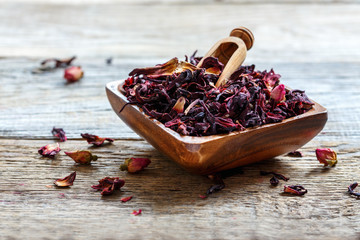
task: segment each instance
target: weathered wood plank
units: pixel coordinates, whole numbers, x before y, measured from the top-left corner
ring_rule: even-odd
[[[161,155],[144,141],[118,141],[100,148],[90,149],[101,158],[90,166],[77,166],[62,152],[67,150],[88,149],[86,141],[71,140],[61,144],[62,151],[56,159],[50,160],[40,157],[36,149],[52,141],[40,140],[0,140],[0,211],[0,219],[6,228],[0,228],[0,236],[4,239],[20,236],[26,236],[30,239],[54,238],[59,239],[156,239],[260,239],[285,237],[291,239],[336,239],[340,238],[355,239],[360,231],[359,222],[360,216],[357,210],[357,201],[346,193],[348,185],[359,178],[359,147],[352,148],[348,142],[323,142],[313,141],[303,148],[304,158],[292,158],[285,156],[244,167],[244,173],[225,179],[226,188],[203,201],[197,195],[204,192],[211,184],[210,180],[201,176],[190,175]],[[269,176],[259,176],[259,170],[275,170],[291,178],[287,184],[302,184],[310,191],[303,197],[296,197],[281,195],[283,183],[273,189],[269,184]],[[91,190],[90,186],[105,176],[117,176],[127,179],[121,193],[101,198],[99,193]],[[152,163],[145,171],[138,174],[128,174],[120,171],[119,166],[124,159],[133,156],[151,157]],[[339,154],[339,163],[336,167],[329,169],[322,168],[315,158],[314,149],[321,145],[334,148]],[[57,178],[63,177],[73,171],[77,171],[77,178],[73,186],[68,189],[46,188]],[[119,198],[131,195],[135,196],[130,202],[121,203]],[[134,209],[143,209],[143,215],[135,217],[131,214]]]
[[[127,5],[120,2],[112,2],[105,4],[95,4],[88,6],[87,2],[75,6],[68,2],[59,4],[49,3],[42,3],[36,4],[22,3],[20,8],[18,3],[5,2],[0,4],[0,50],[1,56],[9,56],[46,57],[75,55],[86,57],[103,57],[114,56],[130,58],[145,58],[181,56],[197,49],[203,54],[218,40],[228,35],[232,28],[242,25],[250,28],[255,36],[255,44],[248,56],[249,60],[256,62],[260,61],[267,62],[278,61],[282,62],[301,61],[338,61],[342,59],[346,61],[360,61],[360,51],[356,51],[358,47],[360,27],[359,4],[258,4],[247,4],[237,5],[214,2],[210,4],[195,4],[187,2],[175,5],[169,4],[144,4]]]

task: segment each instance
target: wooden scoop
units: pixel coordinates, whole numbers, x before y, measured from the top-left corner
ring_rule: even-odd
[[[205,58],[210,56],[218,58],[221,63],[224,63],[225,67],[216,84],[216,87],[219,87],[226,83],[226,82],[230,77],[242,64],[246,57],[246,53],[252,46],[254,41],[254,37],[250,30],[244,27],[240,27],[232,30],[229,37],[223,39],[219,41],[209,50],[198,64],[197,67],[201,66]]]

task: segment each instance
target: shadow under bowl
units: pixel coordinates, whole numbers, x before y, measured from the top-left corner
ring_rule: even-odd
[[[126,97],[118,90],[125,80],[109,82],[106,86],[106,90],[108,98],[113,109],[120,118],[132,129],[158,150],[173,160],[188,171],[197,174],[209,174],[268,159],[298,149],[315,137],[323,128],[327,120],[327,110],[319,104],[313,101],[314,104],[312,109],[305,113],[279,122],[246,129],[242,131],[236,131],[225,134],[197,137],[181,135],[171,129],[166,127],[160,122],[144,114],[141,109],[134,105],[127,105],[120,114],[119,112],[128,101]]]

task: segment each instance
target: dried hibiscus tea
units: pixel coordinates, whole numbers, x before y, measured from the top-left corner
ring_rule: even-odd
[[[289,193],[291,194],[300,196],[303,195],[307,193],[307,191],[303,186],[299,185],[294,185],[290,186],[284,186],[284,191],[285,193]]]
[[[291,157],[302,157],[303,156],[301,152],[299,151],[291,151],[293,152],[289,152],[287,155]]]
[[[123,202],[127,202],[129,201],[134,197],[132,196],[127,196],[129,197],[125,197],[121,198],[122,203]]]
[[[324,164],[324,166],[328,166],[328,165],[332,167],[336,165],[338,161],[337,160],[337,156],[336,152],[329,148],[324,148],[322,149],[316,149],[316,156],[319,162]]]
[[[103,179],[99,180],[99,184],[97,185],[93,185],[92,188],[97,190],[101,190],[101,195],[108,195],[112,194],[115,190],[120,190],[120,189],[123,185],[124,187],[125,181],[116,177],[110,178],[112,177],[106,177]]]
[[[215,87],[218,79],[224,69],[224,65],[216,58],[212,57],[205,58],[201,66],[196,66],[202,58],[196,58],[194,54],[184,62],[175,58],[163,64],[147,68],[138,68],[129,73],[129,77],[121,87],[122,91],[127,98],[128,102],[120,111],[128,104],[135,104],[142,109],[145,114],[156,119],[172,130],[182,135],[203,136],[226,133],[251,127],[272,123],[280,122],[285,119],[302,114],[311,109],[313,104],[302,90],[287,90],[284,85],[280,83],[280,75],[272,71],[256,71],[254,65],[248,66],[242,66],[234,72],[223,86]]]
[[[93,161],[95,161],[99,158],[98,157],[97,155],[93,155],[90,151],[85,151],[84,149],[84,151],[66,152],[64,153],[67,155],[71,158],[77,163],[82,164],[89,164]]]
[[[360,193],[354,192],[354,189],[359,185],[357,184],[359,183],[355,182],[348,187],[348,193],[349,191],[350,195],[353,195],[357,197],[360,197]]]
[[[142,211],[140,208],[137,212],[135,209],[132,213],[133,215],[137,216],[141,214],[142,212]]]
[[[52,158],[54,158],[56,154],[60,152],[60,147],[58,143],[54,144],[49,144],[40,148],[38,151],[38,153],[45,157]]]
[[[105,141],[112,142],[114,141],[114,139],[108,138],[102,138],[95,135],[90,135],[92,134],[84,133],[86,134],[81,134],[81,137],[87,140],[88,144],[93,144],[95,146],[101,146]]]
[[[67,138],[65,132],[62,128],[57,128],[53,127],[52,131],[51,131],[53,135],[54,136],[59,138],[61,142],[63,142],[67,140]]]
[[[123,171],[127,171],[130,173],[134,173],[138,172],[142,170],[146,167],[151,163],[151,160],[147,158],[130,158],[125,160],[124,164],[121,165],[120,168]]]
[[[83,77],[84,73],[80,66],[71,66],[73,67],[66,68],[64,72],[64,77],[67,81],[69,83],[75,82],[79,80]]]
[[[65,178],[55,180],[54,183],[57,187],[67,187],[72,186],[74,181],[76,177],[76,172],[71,173],[68,177],[67,175]]]
[[[213,185],[207,190],[206,195],[209,195],[215,192],[217,192],[225,188],[225,184],[223,180],[220,175],[221,174],[217,174],[213,175],[208,175],[209,178],[213,180],[215,184]]]
[[[279,183],[278,177],[277,179],[274,175],[270,180],[270,184],[273,186],[277,186]]]

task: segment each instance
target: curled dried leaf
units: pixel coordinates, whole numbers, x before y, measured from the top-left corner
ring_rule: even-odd
[[[64,77],[67,81],[69,83],[75,82],[79,80],[83,77],[84,73],[80,66],[71,66],[73,67],[66,68],[64,72]]]
[[[99,184],[97,185],[93,185],[92,188],[98,190],[102,190],[101,195],[108,195],[112,194],[115,190],[120,190],[120,189],[123,185],[124,187],[125,181],[116,177],[110,178],[112,177],[106,177],[103,179],[99,180]]]
[[[174,58],[163,64],[156,65],[155,67],[139,68],[134,69],[133,71],[129,73],[129,76],[133,76],[146,75],[153,78],[156,77],[163,76],[167,76],[171,75],[175,73],[180,73],[186,70],[194,71],[198,69],[197,67],[187,62],[180,61],[176,58]]]
[[[53,127],[52,131],[51,131],[53,135],[54,136],[59,138],[61,142],[63,142],[67,140],[67,138],[65,132],[62,128],[57,128]]]
[[[322,149],[316,149],[316,156],[319,162],[324,164],[324,166],[328,166],[328,165],[332,167],[336,165],[338,161],[337,159],[337,155],[335,151],[329,148],[324,148]]]
[[[72,186],[74,181],[76,177],[76,172],[71,173],[69,176],[63,177],[65,178],[55,180],[54,183],[57,187],[67,187]]]
[[[49,144],[40,148],[38,151],[38,153],[45,157],[52,158],[54,158],[56,154],[60,152],[60,147],[58,143],[54,144]]]
[[[125,160],[124,164],[121,165],[120,168],[123,171],[127,171],[130,173],[134,173],[138,172],[142,170],[146,167],[151,163],[151,160],[147,158],[130,158]]]
[[[98,136],[86,133],[85,134],[81,134],[81,137],[85,139],[88,143],[89,144],[93,144],[95,146],[101,146],[105,141],[112,142],[114,141],[114,139],[108,138],[102,138]]]
[[[290,186],[284,186],[284,191],[285,193],[289,193],[291,194],[300,196],[303,195],[307,193],[307,191],[303,186],[299,185],[294,185]]]
[[[93,155],[90,151],[83,150],[85,151],[66,152],[64,153],[73,159],[76,163],[83,164],[90,164],[92,160],[93,161],[95,161],[99,158],[98,157],[97,155]]]
[[[127,196],[129,197],[125,197],[121,198],[122,203],[123,202],[126,202],[131,200],[133,196]]]

